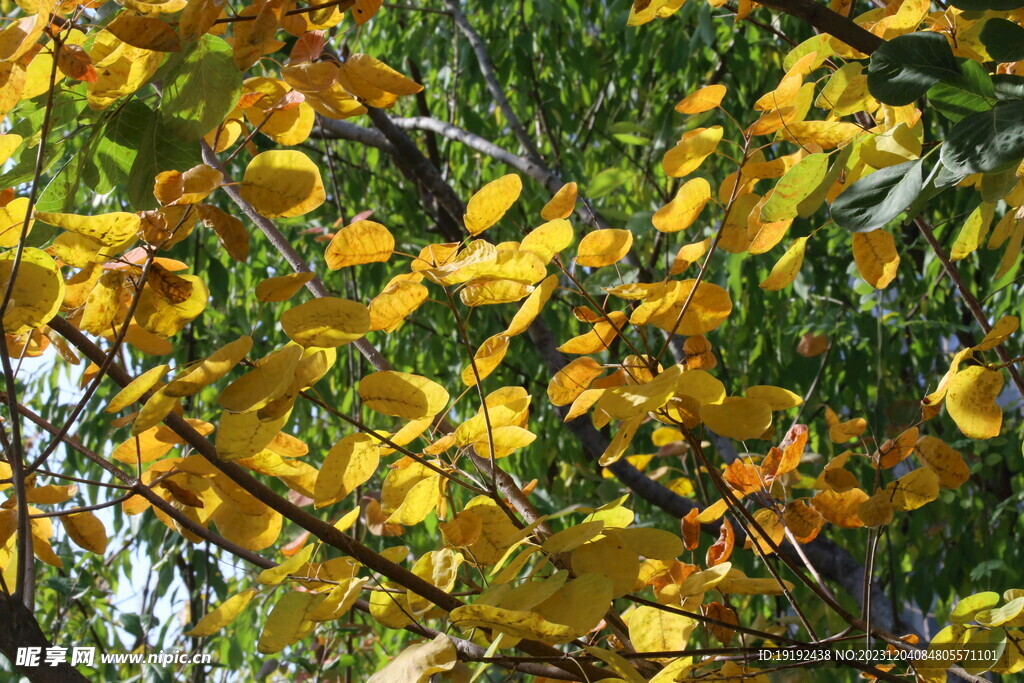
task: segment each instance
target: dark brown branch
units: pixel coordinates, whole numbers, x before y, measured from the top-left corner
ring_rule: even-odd
[[[762,0],[759,4],[802,20],[824,33],[831,35],[863,53],[869,55],[881,46],[885,41],[857,24],[852,20],[829,9],[827,5],[811,0]]]

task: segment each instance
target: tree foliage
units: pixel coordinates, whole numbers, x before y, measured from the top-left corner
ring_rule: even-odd
[[[3,391],[0,604],[11,627],[0,639],[9,669],[34,680],[112,679],[457,681],[518,679],[598,681],[765,680],[798,664],[806,676],[935,681],[1024,671],[1024,561],[1017,538],[1021,484],[1020,258],[1024,236],[1024,57],[1020,2],[901,0],[866,9],[844,0],[561,2],[525,0],[502,7],[445,1],[383,5],[380,1],[24,0],[6,4],[0,39],[0,264]],[[84,646],[104,652],[206,651],[215,661],[172,669],[150,663],[26,664],[18,649]]]

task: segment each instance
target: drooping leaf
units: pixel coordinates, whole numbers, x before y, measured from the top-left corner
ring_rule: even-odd
[[[884,226],[908,208],[923,188],[922,160],[914,160],[876,171],[856,182],[836,198],[831,207],[831,216],[838,225],[853,232],[867,232]]]

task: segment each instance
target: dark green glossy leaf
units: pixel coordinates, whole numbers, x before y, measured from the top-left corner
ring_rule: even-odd
[[[836,198],[831,207],[831,217],[838,225],[852,232],[863,232],[882,227],[909,207],[923,188],[922,159],[903,163],[877,171],[858,181]]]
[[[1024,101],[1001,103],[991,110],[966,117],[953,128],[942,148],[941,161],[952,172],[962,174],[997,172],[1018,164],[1024,154]]]
[[[944,117],[955,123],[970,115],[989,110],[995,103],[996,92],[992,79],[982,66],[976,62],[967,59],[960,67],[960,76],[933,85],[928,91],[928,100]]]
[[[998,62],[1013,62],[1024,59],[1024,28],[1013,22],[1000,18],[992,18],[985,22],[979,36],[981,40],[992,59]]]
[[[868,69],[868,87],[872,96],[884,103],[896,106],[909,104],[917,99],[938,81],[959,76],[960,72],[948,42],[942,34],[931,32],[918,32],[897,37],[885,43],[873,53]]]
[[[950,3],[956,8],[967,11],[983,11],[987,10],[1004,11],[1009,11],[1024,7],[1024,1],[1020,0],[954,0]]]

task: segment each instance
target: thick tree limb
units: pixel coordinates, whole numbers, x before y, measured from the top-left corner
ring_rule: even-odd
[[[829,34],[865,54],[869,55],[881,46],[885,41],[857,24],[852,20],[831,10],[827,5],[813,0],[764,0],[757,3],[764,6],[800,19],[823,33]]]
[[[0,650],[14,665],[18,649],[26,647],[41,648],[41,659],[47,648],[54,646],[46,637],[32,613],[23,604],[9,596],[0,596],[0,623],[4,624],[0,631]],[[87,683],[88,679],[65,661],[55,666],[41,664],[40,666],[17,668],[18,672],[33,683]]]

